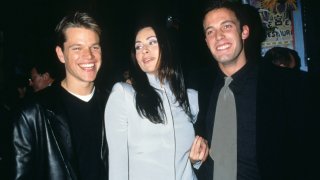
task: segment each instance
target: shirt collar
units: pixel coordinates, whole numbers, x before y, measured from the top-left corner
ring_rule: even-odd
[[[70,91],[68,91],[69,93],[75,96],[83,101],[88,102],[90,101],[93,96],[95,91],[95,87],[93,87],[93,89],[91,93],[87,95],[80,95],[73,93]]]
[[[231,76],[233,80],[229,86],[232,90],[234,92],[239,92],[243,89],[242,88],[246,83],[246,81],[250,78],[254,78],[257,73],[257,66],[251,63],[246,63],[243,67]],[[220,70],[219,76],[223,79],[223,83],[224,82],[224,78],[226,75]]]

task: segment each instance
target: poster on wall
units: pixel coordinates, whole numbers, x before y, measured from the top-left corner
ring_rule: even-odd
[[[267,50],[275,46],[288,47],[286,48],[295,49],[295,39],[294,28],[293,17],[292,12],[297,10],[297,5],[296,0],[250,0],[249,3],[258,9],[262,22],[266,32],[266,40],[262,44],[262,55],[264,55]]]

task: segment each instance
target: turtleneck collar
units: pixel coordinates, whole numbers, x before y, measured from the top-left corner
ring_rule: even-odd
[[[168,86],[168,82],[165,80],[164,84],[161,84],[160,79],[155,75],[154,74],[146,73],[149,81],[150,85],[157,89],[162,89],[165,87],[163,86]]]

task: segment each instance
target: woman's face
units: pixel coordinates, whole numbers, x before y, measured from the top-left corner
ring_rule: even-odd
[[[159,59],[160,55],[159,54],[159,47],[157,38],[154,31],[151,27],[145,27],[138,32],[136,36],[135,43],[135,55],[138,63],[141,69],[146,73],[154,74],[156,75],[158,71]]]

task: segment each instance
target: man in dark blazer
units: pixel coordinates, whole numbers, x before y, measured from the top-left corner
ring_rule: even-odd
[[[219,67],[214,80],[212,92],[210,98],[201,98],[201,92],[199,92],[200,99],[209,99],[206,119],[199,119],[198,123],[205,127],[205,133],[209,143],[210,151],[214,152],[217,144],[211,143],[213,131],[215,131],[215,119],[218,96],[220,91],[224,84],[224,77],[232,77],[233,80],[229,86],[234,95],[236,111],[236,126],[237,134],[236,141],[237,145],[236,150],[237,154],[236,165],[236,175],[233,179],[242,180],[272,180],[303,179],[305,170],[303,142],[304,127],[303,122],[303,107],[299,81],[290,70],[285,70],[274,67],[264,66],[253,59],[248,59],[254,57],[247,54],[245,48],[248,48],[247,40],[254,29],[250,29],[245,18],[242,4],[226,2],[208,8],[204,16],[203,23],[205,38],[208,47]],[[199,179],[213,179],[214,168],[213,153],[210,153],[211,158],[207,160],[199,172]],[[230,157],[218,157],[221,159],[227,159]],[[223,129],[226,131],[231,131],[231,129]]]

